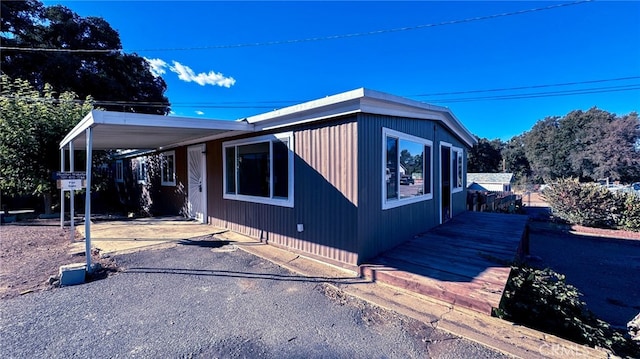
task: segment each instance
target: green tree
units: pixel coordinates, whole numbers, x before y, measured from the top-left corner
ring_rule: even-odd
[[[520,184],[527,184],[530,182],[531,174],[531,168],[528,160],[525,154],[524,145],[524,140],[522,135],[518,136],[515,136],[505,143],[501,152],[505,165],[506,171],[514,174],[514,182]]]
[[[84,101],[78,101],[74,93],[66,92],[57,97],[50,85],[45,85],[43,92],[36,91],[26,80],[11,80],[5,75],[0,76],[2,88],[0,99],[0,167],[0,190],[4,196],[41,196],[44,200],[46,213],[50,212],[55,183],[52,179],[52,173],[59,169],[59,142],[80,118],[92,109],[91,97]]]
[[[503,166],[501,151],[505,144],[499,139],[489,140],[485,138],[478,138],[478,143],[469,151],[468,160],[468,172],[475,173],[493,173],[502,172]]]
[[[119,34],[104,19],[97,17],[81,17],[66,7],[59,5],[45,7],[38,1],[31,0],[24,2],[12,1],[2,2],[2,47],[42,48],[96,50],[101,52],[58,52],[3,49],[1,55],[2,72],[12,78],[19,78],[27,80],[39,91],[44,91],[45,84],[49,84],[59,92],[72,91],[82,98],[91,95],[101,107],[109,110],[159,114],[166,114],[169,110],[169,102],[165,96],[166,84],[162,78],[153,76],[146,60],[136,54],[127,54],[122,52]]]
[[[635,113],[620,117],[597,108],[593,108],[585,112],[578,110],[569,113],[563,117],[548,117],[536,123],[531,130],[523,135],[524,150],[531,167],[532,174],[536,181],[549,182],[560,178],[575,177],[585,181],[590,181],[605,177],[626,182],[632,181],[640,175],[640,123]]]

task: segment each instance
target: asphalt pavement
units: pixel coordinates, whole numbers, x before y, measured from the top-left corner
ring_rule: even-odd
[[[506,358],[504,354],[471,341],[438,329],[433,326],[345,295],[330,284],[334,279],[299,276],[273,263],[230,246],[220,247],[212,241],[203,242],[118,255],[114,258],[123,271],[108,278],[81,285],[28,294],[17,298],[0,301],[0,356],[4,358],[198,358]]]

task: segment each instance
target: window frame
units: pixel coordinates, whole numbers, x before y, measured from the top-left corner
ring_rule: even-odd
[[[118,183],[124,183],[124,165],[123,160],[120,159],[115,161],[115,182]]]
[[[244,139],[222,142],[222,151],[223,183],[222,190],[224,199],[272,205],[293,208],[294,204],[294,137],[293,132],[286,132],[276,134],[259,136]],[[269,142],[269,196],[265,197],[250,195],[238,194],[238,169],[237,165],[238,153],[238,147],[252,144],[263,143]],[[288,176],[288,181],[287,198],[279,197],[274,196],[275,189],[274,184],[274,141],[286,141],[286,145],[288,150],[288,164],[287,168]],[[228,180],[227,148],[234,148],[234,161],[236,161],[234,168],[234,176],[235,180],[234,187],[234,193],[227,192]]]
[[[464,188],[465,177],[464,172],[464,152],[463,148],[451,146],[451,158],[452,162],[451,166],[452,172],[452,178],[453,182],[451,188],[452,194],[461,192]]]
[[[148,176],[147,157],[138,157],[134,160],[136,160],[136,179],[138,184],[146,184],[147,180],[148,180]],[[175,157],[174,160],[175,162]]]
[[[385,210],[433,199],[433,158],[434,154],[433,147],[433,141],[428,139],[412,135],[402,132],[383,127],[382,132],[381,173],[381,187],[382,209]],[[397,138],[398,142],[397,160],[398,168],[400,165],[400,159],[401,151],[399,145],[401,140],[409,141],[421,144],[423,146],[423,182],[427,175],[429,176],[429,184],[428,193],[425,189],[423,184],[423,195],[401,198],[398,193],[397,198],[391,199],[387,198],[387,166],[387,137]],[[429,169],[426,169],[425,147],[430,147]],[[397,171],[395,178],[398,190],[400,179],[400,171]]]
[[[175,151],[167,151],[160,154],[160,164],[161,186],[176,186],[176,160]],[[165,181],[166,161],[167,157],[173,157],[172,164],[172,181]]]

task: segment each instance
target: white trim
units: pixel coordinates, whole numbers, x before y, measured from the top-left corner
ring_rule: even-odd
[[[136,180],[138,184],[146,184],[148,179],[147,157],[143,156],[140,156],[133,159],[136,161]]]
[[[294,137],[293,132],[286,132],[272,135],[266,135],[244,139],[222,142],[223,170],[223,183],[222,190],[224,199],[235,200],[294,208]],[[237,192],[238,188],[238,184],[236,179],[235,193],[227,193],[227,166],[226,149],[230,147],[235,147],[235,155],[237,160],[238,152],[237,147],[252,144],[269,142],[270,185],[269,192],[269,197],[252,196],[239,194]],[[273,167],[274,163],[273,158],[273,142],[276,140],[283,140],[287,139],[288,155],[288,196],[286,199],[282,198],[277,198],[273,196]]]
[[[464,167],[464,151],[462,148],[451,146],[451,152],[452,166],[451,164],[452,178],[451,176],[452,183],[451,190],[452,194],[462,192],[465,188],[464,184],[465,180]],[[461,176],[461,180],[459,186],[455,187],[452,185],[457,182],[458,176],[458,166],[460,161],[462,161],[460,170],[462,171]],[[458,153],[458,162],[454,163],[453,162],[455,159],[453,155],[454,153]]]
[[[382,141],[381,166],[381,187],[382,209],[384,210],[433,199],[433,141],[423,138],[415,136],[398,131],[383,127],[382,130]],[[427,146],[431,148],[431,156],[430,167],[428,173],[430,177],[430,192],[417,196],[404,198],[400,198],[399,193],[399,189],[400,171],[397,171],[395,178],[396,183],[398,186],[398,199],[387,199],[386,191],[387,175],[387,165],[386,161],[387,155],[387,137],[397,138],[399,144],[400,140],[405,140],[421,144],[423,145],[423,181],[427,171],[424,167],[425,162],[424,153],[424,147]],[[400,149],[398,149],[397,158],[398,167],[400,165]]]
[[[175,186],[176,184],[176,160],[175,151],[167,151],[160,154],[161,157],[160,161],[160,165],[161,185],[164,186]],[[173,157],[172,165],[172,169],[173,177],[171,181],[165,181],[164,161],[163,157],[171,157],[169,156]]]

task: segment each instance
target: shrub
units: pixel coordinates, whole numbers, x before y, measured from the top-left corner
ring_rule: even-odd
[[[618,221],[618,226],[625,229],[633,231],[640,231],[640,196],[633,193],[619,193],[615,196],[618,203],[617,207],[620,211]]]
[[[501,301],[499,309],[494,312],[496,316],[582,344],[586,344],[593,347],[597,346],[609,349],[618,355],[632,357],[638,354],[639,347],[621,333],[615,330],[606,322],[599,319],[589,310],[581,299],[582,295],[576,287],[566,283],[565,276],[550,269],[537,269],[524,265],[512,266],[512,271]]]
[[[610,191],[599,184],[591,183],[581,183],[576,179],[562,179],[552,183],[544,190],[543,194],[555,216],[570,223],[593,227],[612,228],[617,228],[640,231],[640,197],[633,193],[624,192],[616,193]]]

